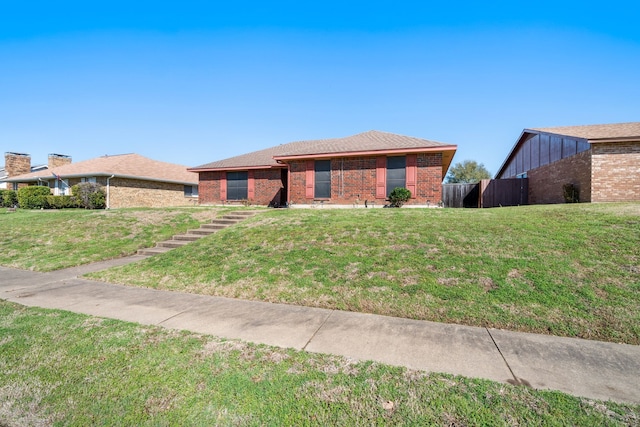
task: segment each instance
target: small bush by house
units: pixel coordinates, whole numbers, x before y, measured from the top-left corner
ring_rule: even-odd
[[[408,189],[400,187],[395,187],[391,192],[389,196],[390,207],[400,207],[406,203],[411,197],[411,193]]]
[[[104,209],[106,206],[106,193],[102,185],[95,183],[84,182],[73,186],[71,190],[73,195],[76,199],[79,207],[87,209]]]
[[[571,183],[568,183],[563,185],[563,196],[566,203],[578,203],[579,201],[579,191],[578,187]]]

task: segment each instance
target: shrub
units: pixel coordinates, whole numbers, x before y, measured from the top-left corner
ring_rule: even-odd
[[[0,189],[0,206],[3,207],[12,207],[16,205],[17,203],[17,196],[16,192],[12,190]]]
[[[76,208],[80,206],[76,197],[67,195],[55,196],[49,195],[51,196],[47,196],[47,200],[48,208],[53,209]]]
[[[18,202],[21,208],[28,209],[41,209],[48,208],[48,204],[47,197],[50,196],[50,190],[48,187],[40,186],[27,186],[29,187],[24,187],[18,190],[17,195]]]
[[[86,209],[104,209],[106,206],[106,194],[103,186],[96,183],[85,182],[72,186],[72,195],[77,199],[78,207],[82,207]]]
[[[411,198],[411,193],[408,189],[400,187],[395,187],[391,192],[389,196],[390,207],[401,207],[405,203]]]
[[[579,201],[579,191],[577,187],[573,184],[569,183],[563,185],[563,195],[566,203],[578,203]]]

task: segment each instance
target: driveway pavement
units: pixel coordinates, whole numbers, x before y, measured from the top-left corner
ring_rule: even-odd
[[[369,360],[421,370],[447,373],[560,391],[583,397],[640,404],[640,346],[513,332],[495,329],[429,322],[350,312],[232,299],[116,285],[79,278],[83,274],[137,261],[146,257],[138,255],[49,273],[40,273],[0,267],[0,298],[24,305],[66,310],[74,312],[214,335],[221,337],[315,352],[336,354],[360,360]]]

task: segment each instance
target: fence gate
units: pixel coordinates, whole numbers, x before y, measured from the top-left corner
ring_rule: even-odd
[[[483,180],[480,183],[480,194],[482,194],[480,202],[480,207],[486,208],[504,206],[516,206],[528,204],[528,178],[515,178],[511,179]]]
[[[442,198],[444,207],[455,208],[475,208],[479,207],[479,184],[442,184]]]

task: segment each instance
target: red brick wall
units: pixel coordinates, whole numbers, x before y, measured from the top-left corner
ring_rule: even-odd
[[[417,189],[417,193],[409,203],[420,204],[436,204],[442,200],[442,183],[443,179],[442,172],[442,153],[427,154],[418,154],[418,166]]]
[[[252,204],[263,205],[267,206],[274,200],[280,203],[280,192],[282,187],[281,174],[281,169],[262,169],[253,171],[254,178],[255,192],[254,199],[249,201]],[[223,203],[220,197],[220,180],[225,176],[225,172],[199,172],[199,186],[198,191],[200,204],[219,204]]]
[[[254,171],[255,193],[255,199],[250,202],[253,204],[268,206],[273,201],[280,203],[280,194],[284,189],[281,178],[282,170],[278,168],[274,169],[263,169]],[[282,198],[286,200],[286,195]]]
[[[306,181],[305,177],[306,169],[306,161],[293,161],[289,163],[289,202],[297,204],[303,204],[307,203],[305,196],[305,185]]]
[[[640,141],[635,142],[592,144],[592,194],[591,201],[596,202],[640,201]]]
[[[220,198],[220,180],[222,176],[223,172],[199,172],[199,179],[198,194],[199,204],[217,204],[221,203]]]
[[[579,202],[587,202],[591,201],[591,151],[584,151],[575,155],[526,172],[529,179],[529,204],[546,204],[565,203],[563,192],[563,185],[569,183],[575,184],[579,191]]]
[[[376,157],[358,157],[356,158],[337,158],[331,159],[331,198],[328,202],[335,204],[351,205],[358,200],[363,204],[365,200],[371,201],[376,200]],[[418,154],[417,171],[417,190],[413,197],[407,204],[436,204],[442,199],[442,153],[433,153],[431,154]],[[307,199],[305,194],[306,182],[306,160],[290,162],[290,201],[295,204],[307,204],[312,203],[314,199]],[[377,200],[377,203],[383,204],[384,200]]]

